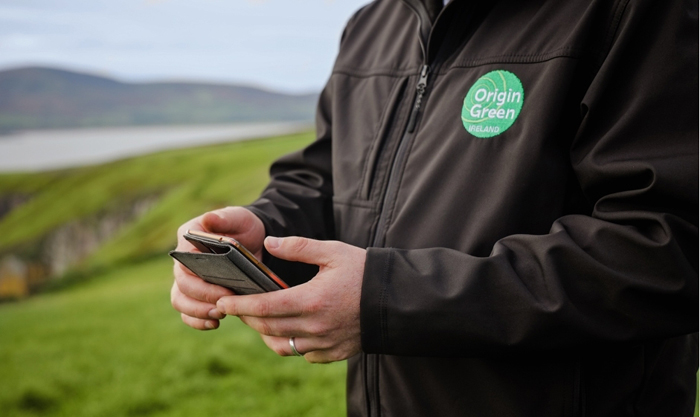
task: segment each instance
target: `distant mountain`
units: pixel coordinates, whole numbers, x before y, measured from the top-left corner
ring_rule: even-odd
[[[293,95],[277,93],[249,87],[234,85],[179,82],[127,83],[108,78],[70,71],[39,67],[22,68],[0,71],[0,131],[21,129],[173,124],[204,124],[241,122],[313,120],[317,94]]]

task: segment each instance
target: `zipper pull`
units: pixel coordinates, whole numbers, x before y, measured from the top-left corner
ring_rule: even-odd
[[[413,109],[410,116],[407,129],[407,133],[412,133],[415,129],[417,120],[417,116],[419,112],[427,83],[429,71],[429,65],[423,65],[418,82],[416,88],[417,91]]]

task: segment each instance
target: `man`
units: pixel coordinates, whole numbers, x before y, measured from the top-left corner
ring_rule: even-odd
[[[284,275],[279,259],[319,265],[319,273],[310,281],[285,291],[241,297],[202,281],[176,265],[172,299],[186,324],[199,329],[216,328],[224,314],[236,315],[261,334],[266,344],[280,355],[303,354],[310,363],[348,359],[348,414],[354,416],[692,416],[698,351],[698,109],[697,2],[643,0],[450,2],[383,0],[364,7],[348,23],[332,75],[320,98],[317,120],[318,139],[306,149],[278,160],[271,168],[271,182],[258,201],[246,208],[228,208],[205,214],[182,226],[232,235]],[[179,249],[191,249],[181,238]]]

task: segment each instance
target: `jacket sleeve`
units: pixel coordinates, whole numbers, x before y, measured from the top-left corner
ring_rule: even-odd
[[[270,182],[256,201],[246,207],[260,218],[265,226],[266,235],[277,236],[302,236],[322,240],[332,239],[334,235],[332,196],[333,192],[331,152],[330,83],[320,95],[316,118],[317,139],[305,148],[301,150],[282,157],[273,163],[270,169]],[[284,261],[273,257],[264,250],[263,262],[267,265],[289,284],[295,285],[306,281],[314,276],[318,268],[300,263]]]
[[[375,247],[368,250],[361,302],[362,343],[364,352],[417,356],[466,356],[556,350],[604,343],[631,342],[698,331],[698,87],[697,2],[656,2],[656,6],[640,7],[632,1],[628,4],[613,41],[580,105],[584,117],[570,150],[571,162],[581,187],[594,208],[590,215],[568,215],[557,220],[546,235],[511,235],[497,242],[489,257],[477,257],[444,248],[408,250]]]
[[[321,240],[335,239],[335,226],[333,216],[332,138],[333,90],[333,81],[332,76],[320,95],[316,113],[316,140],[304,149],[282,157],[273,163],[270,169],[270,182],[257,200],[247,207],[262,220],[266,230],[266,235],[277,236],[301,236]],[[319,269],[315,266],[280,260],[265,252],[263,261],[290,284],[295,285],[311,279]],[[352,28],[364,8],[360,8],[348,21],[339,42],[341,47],[347,34]]]
[[[331,239],[334,234],[332,202],[333,187],[332,180],[330,103],[330,87],[327,86],[320,96],[316,119],[317,139],[304,149],[282,157],[273,163],[270,169],[270,182],[256,201],[247,207],[261,218],[266,228],[266,234],[276,236],[298,235],[318,239]]]

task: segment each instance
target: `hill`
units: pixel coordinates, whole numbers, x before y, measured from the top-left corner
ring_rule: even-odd
[[[171,124],[202,124],[235,122],[312,120],[317,98],[317,94],[293,95],[277,93],[255,88],[235,85],[177,82],[129,83],[109,78],[82,73],[42,67],[29,67],[0,71],[0,131],[24,129]]]
[[[205,211],[224,206],[246,204],[255,199],[267,182],[267,171],[271,161],[302,146],[312,140],[313,134],[305,133],[274,138],[168,151],[97,165],[47,172],[0,175],[0,299],[21,297],[49,286],[63,285],[71,279],[94,275],[94,272],[156,256],[163,256],[174,247],[176,228],[185,221]]]

